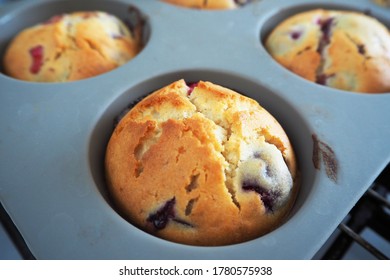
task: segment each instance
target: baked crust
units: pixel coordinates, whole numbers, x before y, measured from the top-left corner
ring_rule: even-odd
[[[136,55],[140,50],[139,30],[132,33],[118,18],[103,12],[75,12],[75,13],[56,16],[46,22],[26,29],[19,33],[12,41],[6,51],[4,59],[4,68],[7,75],[21,80],[41,82],[61,82],[78,80],[98,75],[111,70],[125,63]]]
[[[317,9],[294,15],[281,23],[270,33],[265,42],[266,49],[276,61],[291,71],[308,80],[331,87],[344,90],[357,92],[374,93],[390,92],[390,34],[388,29],[376,19],[361,13],[349,11],[340,11]]]
[[[201,9],[217,10],[220,9],[232,9],[237,8],[237,3],[233,0],[210,0],[206,1],[202,0],[161,0],[164,2],[176,5],[190,8]]]
[[[193,88],[188,87],[184,80],[179,80],[151,94],[136,105],[119,123],[115,129],[107,146],[105,162],[107,183],[114,202],[121,214],[132,223],[143,230],[165,239],[181,243],[206,246],[224,245],[242,242],[258,237],[272,230],[281,223],[292,206],[298,187],[296,160],[293,149],[288,138],[277,121],[255,101],[233,91],[211,83],[201,81]]]

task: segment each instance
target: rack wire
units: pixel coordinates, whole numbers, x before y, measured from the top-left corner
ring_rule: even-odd
[[[389,242],[390,242],[390,203],[389,199],[390,195],[390,164],[389,164],[382,172],[350,212],[347,219],[338,226],[340,233],[322,257],[322,259],[342,259],[353,244],[357,243],[377,259],[382,260],[388,260],[390,256],[381,251],[381,248],[377,248],[361,236],[362,230],[369,228]]]

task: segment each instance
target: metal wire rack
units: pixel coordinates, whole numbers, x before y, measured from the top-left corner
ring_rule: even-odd
[[[377,248],[361,236],[362,231],[367,228],[371,229],[377,234],[382,237],[388,242],[390,242],[390,163],[382,172],[350,212],[347,219],[338,226],[340,233],[322,257],[322,259],[342,259],[354,242],[361,246],[376,258],[382,260],[388,260],[390,256],[381,251],[382,248]]]

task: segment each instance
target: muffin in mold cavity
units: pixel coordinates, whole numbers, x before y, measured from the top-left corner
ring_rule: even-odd
[[[265,39],[265,47],[272,57],[282,65],[299,76],[316,83],[338,89],[355,92],[368,93],[379,93],[390,92],[390,33],[386,26],[376,19],[366,14],[355,11],[315,9],[296,14],[283,21],[275,27]]]
[[[271,231],[283,223],[294,203],[299,186],[298,172],[294,150],[285,132],[276,119],[254,100],[224,87],[204,81],[188,84],[183,79],[172,83],[154,92],[141,100],[122,118],[112,134],[107,146],[105,158],[105,169],[108,191],[117,210],[131,223],[149,233],[164,239],[180,243],[202,246],[217,246],[239,243],[259,237]]]
[[[162,1],[171,4],[184,7],[196,9],[209,10],[214,10],[235,9],[245,5],[246,4],[247,4],[252,0],[210,0],[206,1],[202,0],[160,0]]]
[[[56,15],[44,22],[23,30],[13,38],[6,50],[3,60],[3,67],[5,74],[20,80],[39,82],[63,82],[79,80],[99,75],[114,69],[124,64],[136,56],[142,48],[141,31],[142,26],[129,28],[124,22],[114,15],[101,11],[82,11]]]
[[[373,0],[371,1],[378,5],[385,7],[390,7],[390,0]]]

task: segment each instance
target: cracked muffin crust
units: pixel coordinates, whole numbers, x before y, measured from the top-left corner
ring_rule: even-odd
[[[164,2],[176,5],[190,8],[201,9],[211,10],[226,9],[234,9],[243,5],[250,1],[248,0],[161,0]]]
[[[377,93],[390,92],[390,32],[384,25],[374,18],[358,12],[317,9],[297,14],[280,23],[265,40],[265,47],[274,59],[289,70],[310,81],[323,85],[339,89],[356,92]]]
[[[226,245],[247,241],[265,234],[280,225],[293,205],[298,187],[296,160],[290,141],[279,123],[263,108],[255,101],[233,91],[211,83],[202,81],[188,85],[183,80],[179,80],[149,95],[132,108],[121,120],[116,127],[108,143],[105,160],[106,176],[109,191],[118,210],[126,219],[138,227],[159,237],[179,243],[206,246]]]
[[[134,57],[140,50],[140,30],[129,30],[123,22],[114,16],[97,10],[96,12],[77,12],[55,16],[45,22],[26,29],[19,33],[10,44],[4,56],[4,67],[6,75],[22,80],[40,82],[62,82],[78,80],[98,75],[111,70],[125,63]]]

